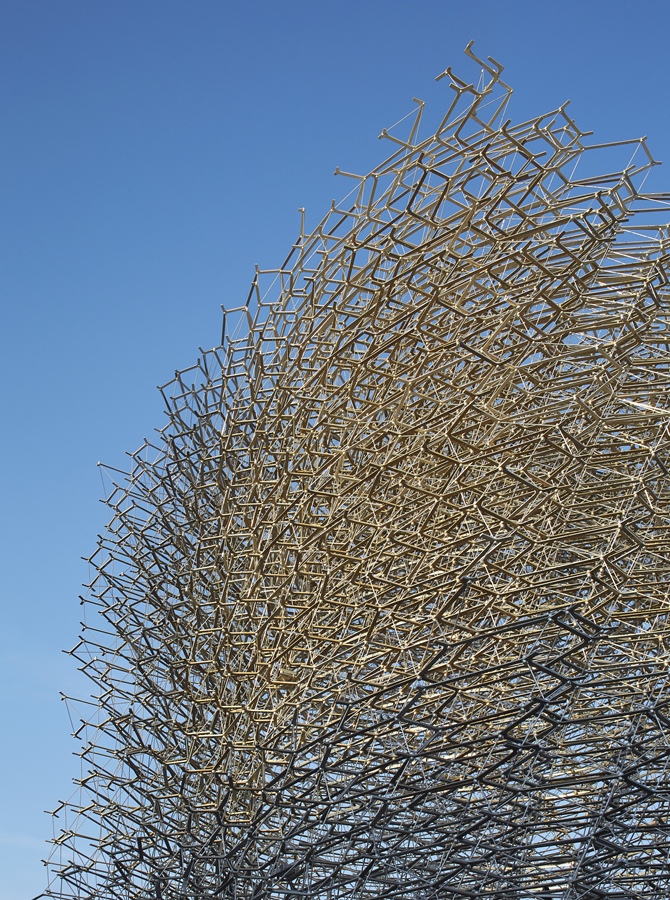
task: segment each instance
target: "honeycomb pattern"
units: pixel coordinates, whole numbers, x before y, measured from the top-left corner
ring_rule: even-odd
[[[281,268],[257,273],[246,306],[230,312],[222,343],[166,388],[167,424],[140,450],[107,501],[112,517],[93,560],[97,573],[86,598],[89,624],[73,653],[95,686],[80,730],[85,773],[73,798],[60,807],[47,896],[58,898],[188,900],[523,898],[665,898],[670,897],[669,484],[670,453],[668,196],[642,194],[641,183],[653,162],[642,140],[592,146],[563,108],[515,126],[504,117],[510,92],[495,60],[478,60],[476,86],[444,72],[452,102],[434,135],[419,137],[423,104],[387,138],[393,155],[355,185],[311,234],[301,233]]]

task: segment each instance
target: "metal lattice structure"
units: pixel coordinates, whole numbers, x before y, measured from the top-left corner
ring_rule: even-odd
[[[388,133],[394,152],[309,234],[302,233],[281,269],[257,274],[240,328],[165,389],[169,420],[156,439],[135,454],[132,472],[110,495],[111,524],[100,542],[86,606],[98,609],[73,653],[98,689],[83,728],[85,773],[76,796],[61,808],[48,897],[201,900],[392,898],[667,898],[670,894],[669,484],[670,451],[668,228],[669,197],[642,193],[642,181],[653,162],[642,141],[593,146],[562,108],[516,126],[504,119],[509,92],[496,62],[475,60],[483,72],[476,88],[447,71],[454,102],[432,136],[419,138],[422,103],[402,134]]]

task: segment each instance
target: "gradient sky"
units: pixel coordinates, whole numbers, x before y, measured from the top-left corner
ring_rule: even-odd
[[[570,101],[576,122],[602,140],[647,136],[654,156],[670,163],[670,3],[666,0],[534,0],[178,0],[0,0],[0,88],[3,136],[0,142],[0,275],[1,323],[0,606],[0,900],[28,899],[45,887],[42,859],[52,824],[43,812],[71,793],[78,762],[67,712],[57,693],[86,694],[72,660],[60,651],[76,643],[81,612],[78,597],[88,569],[79,557],[91,554],[105,517],[99,460],[123,469],[125,454],[163,422],[156,386],[220,339],[220,307],[244,303],[255,262],[266,268],[281,263],[298,232],[298,207],[306,207],[308,229],[352,183],[331,177],[336,164],[346,171],[367,172],[390,151],[376,136],[411,109],[413,96],[427,100],[436,116],[448,102],[449,89],[433,80],[450,63],[471,80],[474,71],[461,52],[471,38],[477,52],[500,59],[515,93],[508,114],[519,121]],[[656,190],[670,190],[670,165],[654,170],[650,180]]]

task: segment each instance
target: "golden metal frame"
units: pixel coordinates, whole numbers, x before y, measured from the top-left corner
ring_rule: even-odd
[[[237,898],[366,898],[665,898],[670,896],[669,672],[669,316],[667,196],[642,194],[641,183],[653,162],[643,141],[593,145],[562,108],[517,126],[504,119],[510,92],[495,60],[480,61],[468,50],[481,74],[477,87],[446,71],[454,100],[433,135],[419,138],[422,102],[402,131],[384,132],[394,152],[309,234],[302,232],[281,268],[257,274],[245,309],[228,313],[237,329],[165,389],[169,422],[133,456],[133,469],[107,499],[113,519],[92,560],[97,570],[86,604],[98,611],[73,653],[98,689],[81,733],[86,771],[75,798],[60,807],[48,896],[60,898]]]

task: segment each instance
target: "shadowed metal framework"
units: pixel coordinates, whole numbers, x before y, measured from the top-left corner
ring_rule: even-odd
[[[496,62],[475,59],[480,76],[476,87],[445,71],[453,102],[432,136],[418,137],[423,104],[388,137],[394,151],[308,234],[302,232],[282,268],[257,274],[247,305],[231,316],[239,327],[164,390],[169,420],[108,499],[112,522],[92,560],[97,573],[87,596],[89,623],[73,654],[97,688],[82,727],[84,774],[74,798],[60,807],[47,897],[131,900],[428,898],[667,898],[670,894],[669,541],[670,393],[667,197],[642,193],[642,179],[654,163],[642,141],[593,145],[562,108],[517,126],[504,119],[509,93]]]

